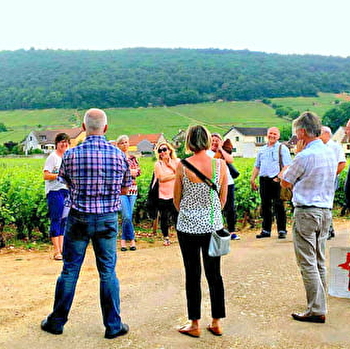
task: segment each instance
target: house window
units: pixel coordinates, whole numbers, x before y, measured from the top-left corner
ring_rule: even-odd
[[[39,135],[39,139],[42,141],[45,141],[46,140],[46,136],[45,135],[41,135],[40,137]]]
[[[32,141],[33,140],[31,135],[29,138],[29,141]]]
[[[256,143],[264,143],[264,137],[262,136],[257,136],[256,139]]]
[[[239,142],[239,137],[237,135],[235,138],[236,143],[237,142]]]
[[[233,152],[237,152],[237,148],[233,148],[232,151]]]
[[[350,150],[350,145],[348,143],[347,148],[347,150]]]

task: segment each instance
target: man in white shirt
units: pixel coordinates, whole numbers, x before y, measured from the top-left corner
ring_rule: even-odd
[[[338,186],[338,176],[341,171],[345,168],[346,164],[346,160],[344,152],[340,144],[335,142],[331,139],[332,135],[332,132],[330,128],[326,126],[322,126],[321,130],[321,134],[319,138],[323,141],[324,144],[331,148],[335,155],[337,162],[337,173],[336,171],[337,176],[334,184],[335,186],[335,190],[337,190]],[[331,222],[330,228],[328,234],[328,240],[329,240],[334,237],[335,237],[335,231],[334,233],[333,223]]]
[[[294,250],[303,280],[307,298],[307,310],[303,313],[292,313],[293,320],[308,322],[324,323],[326,319],[327,308],[326,303],[326,280],[325,249],[328,232],[332,217],[331,212],[334,196],[334,182],[336,177],[337,161],[333,151],[318,138],[321,133],[321,122],[317,115],[310,112],[305,112],[294,121],[294,126],[298,140],[304,144],[304,148],[297,154],[288,168],[279,175],[283,187],[293,188],[294,220],[293,228]]]
[[[342,210],[342,215],[345,215],[346,210],[349,210],[350,208],[350,168],[349,166],[348,171],[347,177],[346,179],[344,188],[345,194],[345,201],[346,201],[345,205]],[[350,119],[349,119],[345,127],[345,132],[348,138],[348,141],[350,141]]]

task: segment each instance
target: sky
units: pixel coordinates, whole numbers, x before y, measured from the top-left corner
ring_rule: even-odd
[[[347,40],[350,24],[349,18],[350,8],[349,0],[211,0],[55,0],[12,0],[3,2],[0,6],[1,15],[0,28],[0,50],[34,49],[103,50],[137,47],[182,48],[211,48],[258,51],[271,53],[292,54],[317,54],[329,56],[350,56],[350,46]]]

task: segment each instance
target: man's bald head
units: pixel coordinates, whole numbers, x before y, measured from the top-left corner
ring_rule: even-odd
[[[106,132],[107,128],[107,116],[105,112],[103,110],[95,108],[91,108],[85,113],[84,118],[83,128],[86,130],[87,135],[102,135]]]

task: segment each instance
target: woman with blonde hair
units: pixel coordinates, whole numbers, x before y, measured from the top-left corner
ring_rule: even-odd
[[[154,170],[155,180],[159,180],[158,208],[160,215],[161,230],[164,238],[164,246],[170,246],[169,233],[169,226],[174,222],[176,222],[177,213],[173,203],[173,195],[175,179],[175,172],[179,162],[175,150],[172,145],[167,142],[160,142],[155,149],[155,154],[157,158],[157,162],[155,163]]]
[[[200,179],[190,170],[181,163],[177,168],[174,189],[174,205],[179,212],[176,229],[185,269],[186,288],[188,319],[192,322],[182,327],[177,331],[183,334],[193,337],[199,337],[201,332],[199,322],[201,315],[201,253],[205,272],[209,287],[212,321],[207,327],[208,331],[217,336],[221,336],[223,331],[219,320],[225,317],[225,310],[224,287],[220,269],[221,257],[210,257],[208,251],[212,230],[218,230],[223,227],[221,210],[225,203],[227,195],[227,176],[226,163],[220,159],[213,159],[206,153],[211,144],[211,136],[205,127],[198,125],[188,128],[186,136],[186,150],[195,153],[187,161],[215,183],[218,193]]]
[[[134,155],[129,154],[129,137],[126,135],[122,135],[117,138],[116,142],[117,146],[125,155],[127,159],[129,166],[132,179],[132,185],[128,189],[126,195],[120,195],[121,203],[122,224],[121,247],[121,251],[127,251],[126,241],[130,241],[130,250],[135,252],[136,248],[135,237],[133,222],[133,209],[137,198],[138,190],[136,181],[136,177],[140,176],[141,170],[138,161]]]

